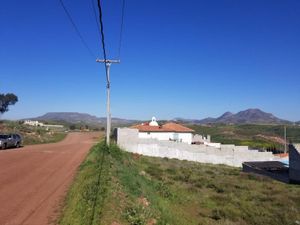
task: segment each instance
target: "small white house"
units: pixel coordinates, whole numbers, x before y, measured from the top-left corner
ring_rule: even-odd
[[[161,125],[158,124],[155,117],[153,117],[151,122],[139,124],[132,127],[133,128],[138,129],[139,133],[139,138],[148,139],[166,140],[171,141],[182,142],[186,143],[191,144],[193,139],[193,132],[195,131],[189,128],[173,122],[171,122]]]
[[[65,126],[61,125],[55,125],[45,124],[38,121],[26,120],[24,122],[25,125],[40,127],[46,127],[47,129],[52,128],[62,128]]]
[[[36,126],[44,126],[44,124],[38,121],[26,120],[24,122],[25,125]]]

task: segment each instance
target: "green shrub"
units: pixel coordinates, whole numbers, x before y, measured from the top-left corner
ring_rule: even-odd
[[[150,219],[152,215],[149,210],[146,207],[138,206],[127,207],[124,213],[124,216],[129,224],[132,225],[146,225],[148,220]]]
[[[225,212],[221,209],[213,209],[211,214],[211,218],[215,220],[225,219],[226,217]]]
[[[157,180],[162,180],[163,172],[165,172],[161,169],[160,169],[158,165],[151,165],[145,169],[146,172],[154,178],[159,179]]]
[[[156,190],[158,191],[159,195],[163,197],[164,198],[172,198],[173,196],[172,192],[169,187],[168,185],[167,185],[163,182],[159,182],[156,186]]]

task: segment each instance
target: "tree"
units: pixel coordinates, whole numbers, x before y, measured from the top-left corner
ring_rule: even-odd
[[[10,109],[8,108],[10,105],[14,105],[17,101],[18,103],[18,97],[15,95],[11,93],[7,93],[9,94],[0,94],[0,114],[2,114],[8,111]]]
[[[75,130],[76,129],[76,125],[72,124],[71,124],[69,128],[71,130]]]

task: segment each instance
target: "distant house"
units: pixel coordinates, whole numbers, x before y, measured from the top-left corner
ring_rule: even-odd
[[[62,128],[65,126],[61,125],[57,125],[45,124],[41,122],[38,121],[26,120],[24,122],[25,125],[40,127],[53,128]]]
[[[34,126],[44,126],[44,124],[38,121],[26,120],[24,122],[25,125]]]
[[[169,141],[182,142],[186,143],[191,144],[193,139],[193,134],[194,130],[179,124],[173,122],[169,122],[162,125],[158,124],[155,117],[153,117],[151,122],[144,123],[130,127],[133,128],[138,129],[139,133],[139,138],[146,139],[168,140]]]

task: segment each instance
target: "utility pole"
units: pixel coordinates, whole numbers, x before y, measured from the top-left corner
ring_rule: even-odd
[[[285,153],[287,153],[287,137],[286,126],[284,126],[284,138],[285,142],[284,145],[285,143],[284,149],[285,147],[284,152]]]
[[[116,63],[120,63],[120,60],[106,60],[96,59],[96,62],[103,63],[105,63],[106,72],[107,76],[107,111],[107,118],[106,135],[106,143],[108,147],[110,143],[111,121],[110,104],[110,68],[111,64]]]

